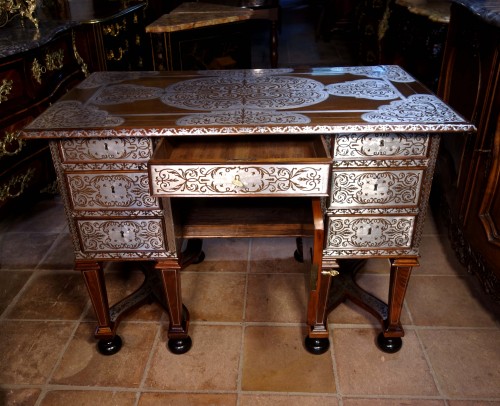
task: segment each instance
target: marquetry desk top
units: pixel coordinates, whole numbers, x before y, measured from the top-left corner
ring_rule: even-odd
[[[472,126],[398,66],[361,67],[314,68],[302,70],[287,69],[180,72],[97,72],[92,74],[25,128],[24,137],[53,138],[82,137],[176,136],[315,134],[389,132],[460,132],[474,130]]]

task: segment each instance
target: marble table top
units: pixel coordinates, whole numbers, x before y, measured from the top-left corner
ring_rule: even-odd
[[[161,33],[181,31],[210,26],[230,23],[247,20],[251,18],[253,14],[253,10],[244,8],[216,4],[193,2],[188,2],[182,4],[168,14],[162,16],[151,24],[146,27],[146,32],[151,33]]]

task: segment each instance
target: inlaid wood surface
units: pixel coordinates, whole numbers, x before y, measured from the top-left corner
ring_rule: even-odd
[[[475,128],[396,65],[371,67],[317,68],[303,70],[281,69],[184,72],[102,72],[94,73],[25,129],[25,135],[29,137],[57,138],[72,137],[97,137],[226,135],[309,134],[387,132],[444,132],[467,131]]]

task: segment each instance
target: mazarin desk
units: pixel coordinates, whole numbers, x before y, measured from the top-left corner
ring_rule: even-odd
[[[399,320],[411,269],[418,264],[419,247],[440,137],[475,129],[396,65],[368,67],[180,72],[98,72],[90,76],[30,124],[23,133],[27,139],[49,139],[75,249],[76,269],[83,273],[98,320],[96,334],[102,354],[115,353],[122,344],[115,330],[126,310],[154,298],[162,302],[169,315],[169,348],[178,354],[188,351],[191,345],[188,333],[189,315],[180,295],[181,269],[191,262],[203,260],[200,244],[203,238],[309,236],[313,239],[306,349],[319,355],[329,347],[327,314],[341,301],[348,297],[371,312],[383,324],[378,345],[386,352],[399,350],[404,332]],[[107,261],[142,261],[150,277],[139,291],[110,308],[107,299],[103,263]],[[391,274],[387,304],[355,286],[356,261],[371,257],[390,258]],[[183,252],[181,242],[190,241]]]

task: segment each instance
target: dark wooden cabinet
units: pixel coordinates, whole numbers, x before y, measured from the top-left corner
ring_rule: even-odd
[[[15,52],[2,54],[0,60],[0,212],[4,212],[15,204],[21,195],[25,197],[36,196],[54,182],[55,178],[48,149],[43,143],[26,143],[19,138],[20,130],[68,90],[85,77],[74,44],[74,32],[72,28],[67,28],[54,30],[42,24],[39,33],[40,39],[32,49],[25,43],[20,41]],[[30,35],[30,29],[25,30]]]
[[[500,299],[500,126],[499,118],[500,110],[499,68],[500,62],[500,4],[491,2],[484,16],[474,5],[474,0],[452,4],[450,24],[439,86],[439,95],[467,119],[471,120],[477,127],[477,133],[451,139],[443,137],[438,163],[438,176],[435,182],[446,217],[449,221],[451,238],[456,252],[469,271],[477,275],[486,289],[496,300]]]

